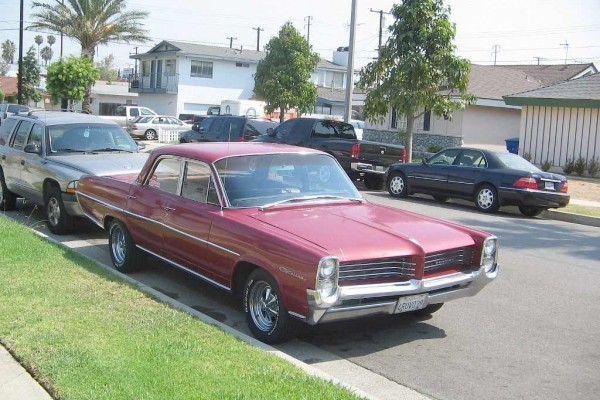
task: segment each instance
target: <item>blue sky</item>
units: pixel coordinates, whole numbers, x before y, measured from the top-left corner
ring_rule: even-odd
[[[238,38],[232,42],[235,47],[256,49],[256,28],[261,27],[261,47],[276,34],[283,23],[290,20],[302,34],[306,35],[310,16],[310,44],[324,58],[329,60],[336,47],[348,45],[351,0],[219,0],[128,0],[128,9],[142,9],[150,13],[145,25],[153,41],[146,44],[130,45],[115,43],[99,47],[97,60],[113,53],[118,67],[125,68],[134,64],[128,57],[138,45],[138,52],[144,52],[163,39],[175,39],[228,47],[230,37]],[[600,0],[446,0],[451,9],[451,20],[457,24],[456,46],[458,54],[480,64],[493,64],[495,47],[497,64],[534,64],[540,56],[540,63],[562,64],[567,57],[568,62],[595,62],[600,65]],[[371,60],[378,43],[379,14],[369,10],[391,10],[394,0],[358,0],[356,67],[360,67]],[[9,39],[18,42],[19,0],[0,0],[0,42]],[[68,38],[65,42],[65,53],[79,54],[79,46]],[[25,49],[34,44],[33,37],[39,33],[27,31],[25,35]],[[26,27],[33,0],[24,0]],[[59,56],[59,43],[54,45],[55,58]],[[387,16],[385,27],[391,23],[391,16]]]

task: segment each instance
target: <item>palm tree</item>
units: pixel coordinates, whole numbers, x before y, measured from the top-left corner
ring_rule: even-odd
[[[81,46],[81,54],[89,57],[93,63],[97,45],[106,44],[112,41],[117,41],[129,43],[150,41],[150,37],[146,36],[147,30],[143,29],[142,20],[147,17],[148,13],[143,11],[125,11],[125,0],[65,0],[64,2],[52,4],[33,2],[33,8],[37,10],[30,17],[35,21],[27,28],[32,29],[43,29],[58,33],[62,32],[77,41]],[[90,102],[91,86],[86,89],[86,93],[82,107],[84,111],[90,112]]]
[[[51,35],[48,35],[47,38],[47,42],[50,47],[54,46],[53,45],[56,41],[56,40],[55,36]]]
[[[45,46],[41,51],[41,56],[44,61],[45,61],[45,65],[47,66],[49,61],[52,59],[53,55],[53,51],[50,46]]]
[[[16,50],[16,48],[15,43],[8,39],[6,39],[6,41],[2,43],[1,48],[2,46],[2,59],[8,64],[14,64],[14,58]]]
[[[38,56],[37,57],[38,61],[38,65],[40,64],[39,62],[40,52],[39,48],[40,46],[43,42],[43,37],[40,35],[36,35],[34,40],[37,45],[37,52]]]

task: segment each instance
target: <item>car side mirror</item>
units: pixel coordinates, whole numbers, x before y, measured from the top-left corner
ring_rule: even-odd
[[[274,132],[274,129],[271,127],[270,126],[267,130],[267,135],[272,136],[273,136]]]
[[[423,158],[422,160],[422,164],[424,165],[428,165],[428,160],[427,158]]]
[[[41,148],[36,144],[27,144],[24,148],[24,152],[26,153],[41,154]]]
[[[200,127],[198,123],[194,123],[192,126],[192,130],[197,131],[195,132],[199,132],[200,131]]]

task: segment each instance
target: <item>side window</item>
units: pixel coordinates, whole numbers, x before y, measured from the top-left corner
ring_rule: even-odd
[[[32,127],[32,123],[28,121],[22,121],[20,125],[18,126],[17,131],[12,141],[11,146],[16,149],[23,149],[27,137]]]
[[[458,166],[476,167],[485,168],[485,159],[480,151],[472,150],[464,150],[457,163]]]
[[[227,118],[223,118],[215,117],[213,122],[210,127],[210,131],[205,131],[205,134],[209,134],[210,138],[215,138],[222,134],[222,133],[224,129]]]
[[[228,137],[230,141],[237,141],[242,136],[245,123],[245,118],[228,118],[230,122],[226,125],[230,126],[226,133],[226,137]]]
[[[182,183],[182,187],[181,196],[188,199],[205,203],[207,202],[209,190],[209,185],[211,178],[210,170],[207,165],[188,162],[186,166],[186,171]]]
[[[178,194],[178,187],[180,172],[180,168],[181,162],[177,159],[166,158],[159,160],[150,179],[148,180],[147,185],[160,189],[162,191],[174,194]]]
[[[134,108],[132,108],[128,111],[130,111],[130,117],[137,117],[139,116],[139,112],[138,109]]]
[[[40,124],[34,124],[26,144],[34,144],[38,146],[39,147],[41,147],[42,139],[44,131],[44,127]]]
[[[312,135],[319,138],[329,138],[333,137],[337,135],[336,131],[331,121],[318,121],[315,125]]]
[[[428,164],[439,165],[452,165],[461,150],[459,149],[448,149],[435,155],[428,160]]]
[[[215,118],[206,118],[199,123],[201,128],[206,132],[208,132],[214,119]]]
[[[146,108],[141,108],[141,115],[156,115],[150,109]],[[139,110],[135,109],[136,114],[139,112],[137,111]],[[132,110],[133,112],[133,109]],[[133,113],[132,114],[133,116]]]
[[[16,119],[9,118],[5,120],[4,120],[2,124],[0,126],[0,145],[4,145],[8,142],[10,135],[12,132],[14,128],[17,123]]]
[[[286,121],[279,125],[275,130],[275,136],[280,139],[284,139],[285,140],[289,138],[297,121],[296,119],[292,119],[287,121]]]
[[[250,120],[246,125],[245,127],[244,136],[244,140],[248,141],[253,139],[261,135],[261,134]]]

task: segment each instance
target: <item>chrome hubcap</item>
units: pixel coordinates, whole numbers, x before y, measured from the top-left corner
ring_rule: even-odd
[[[274,327],[277,322],[279,310],[279,305],[277,296],[273,291],[271,286],[262,280],[253,285],[249,294],[248,305],[251,316],[256,327],[262,331],[268,332]]]
[[[125,260],[126,254],[126,245],[125,236],[123,230],[116,224],[111,231],[111,252],[113,256],[115,263],[119,265],[123,264]]]
[[[477,200],[480,207],[484,209],[487,209],[491,207],[494,201],[494,195],[492,191],[488,188],[483,188],[478,194],[478,198]]]
[[[61,214],[60,205],[58,201],[55,197],[51,197],[48,201],[47,210],[47,215],[50,223],[54,226],[58,225],[60,221]]]
[[[400,194],[404,189],[404,182],[403,178],[399,176],[396,176],[391,179],[390,184],[390,190],[395,194]]]
[[[147,133],[146,131],[146,136],[148,140],[154,140],[156,137],[156,133],[153,131],[148,131]]]

